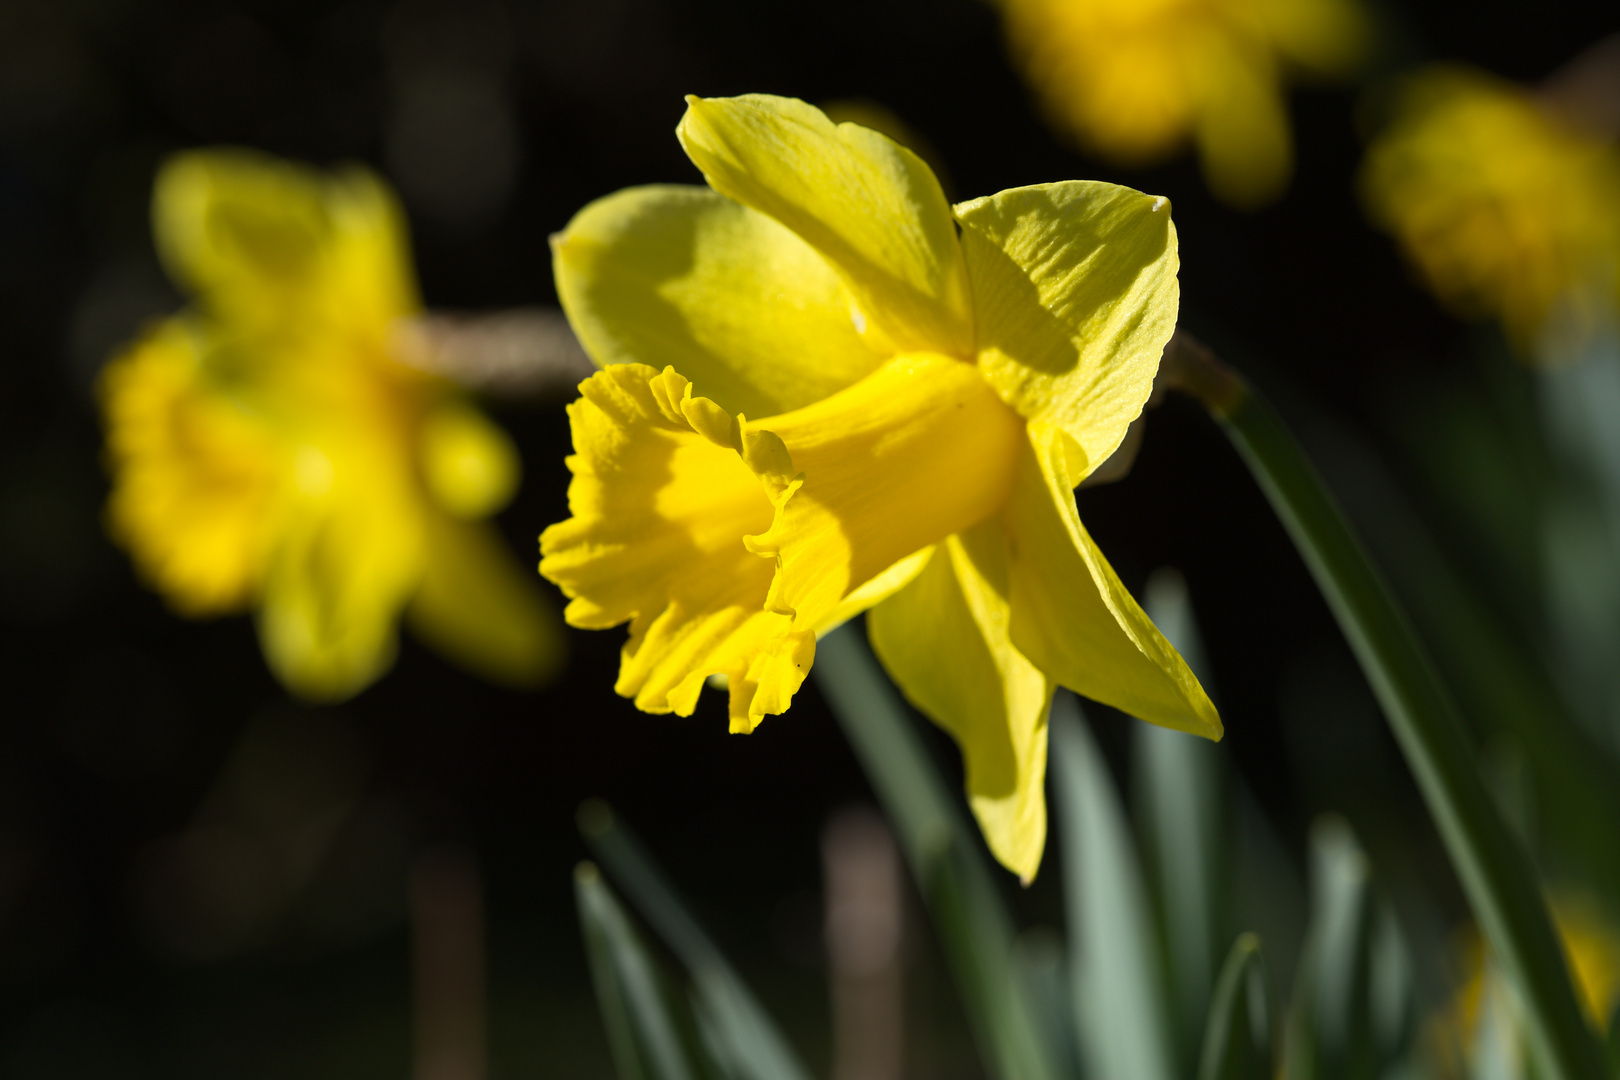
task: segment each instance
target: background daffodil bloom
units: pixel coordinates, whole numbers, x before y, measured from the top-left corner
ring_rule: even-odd
[[[401,211],[379,179],[357,168],[328,176],[244,150],[185,153],[169,161],[156,180],[153,211],[157,246],[172,278],[196,298],[193,307],[154,326],[107,367],[99,381],[113,485],[106,520],[146,578],[182,614],[201,617],[255,608],[265,657],[277,676],[296,694],[319,701],[345,698],[366,686],[390,666],[402,612],[426,641],[482,675],[518,685],[546,678],[560,658],[561,632],[536,588],[483,518],[504,505],[519,482],[519,460],[508,438],[447,382],[395,360],[397,324],[419,310]]]
[[[1432,1031],[1443,1075],[1525,1077],[1533,1075],[1521,1000],[1488,951],[1476,930],[1470,930],[1464,941],[1462,963],[1465,980],[1446,1008],[1433,1020]],[[1554,892],[1549,905],[1583,1013],[1596,1030],[1606,1030],[1620,1000],[1620,935],[1601,907],[1585,894]]]
[[[1165,726],[1219,738],[1221,721],[1195,677],[1126,591],[1079,521],[1072,489],[1114,451],[1143,407],[1178,311],[1177,246],[1167,201],[1114,185],[1080,181],[1030,186],[950,207],[928,166],[893,140],[789,98],[751,96],[714,100],[692,98],[677,133],[710,187],[632,187],[586,206],[553,241],[559,296],[584,345],[603,370],[586,381],[572,407],[571,519],[545,530],[541,571],[569,595],[568,622],[589,629],[631,623],[616,689],[646,711],[690,714],[709,674],[728,677],[732,730],[745,731],[786,708],[812,666],[817,634],[867,608],[874,648],[909,699],[954,735],[965,755],[970,801],[994,854],[1027,881],[1036,873],[1045,839],[1046,710],[1057,684]]]
[[[1149,164],[1179,151],[1189,140],[1196,143],[1207,184],[1219,199],[1247,209],[1269,202],[1283,192],[1293,171],[1293,149],[1281,84],[1288,67],[1326,77],[1348,73],[1362,60],[1368,35],[1365,17],[1353,0],[1000,0],[1010,47],[1054,125],[1073,134],[1086,149],[1123,165]]]
[[[1536,339],[1549,331],[1577,340],[1611,315],[1620,299],[1620,149],[1552,113],[1521,87],[1474,70],[1441,65],[1414,76],[1401,89],[1391,123],[1370,146],[1360,179],[1364,198],[1373,220],[1395,235],[1434,293],[1462,314],[1495,316],[1521,351],[1533,352]],[[1564,325],[1548,325],[1555,314]]]

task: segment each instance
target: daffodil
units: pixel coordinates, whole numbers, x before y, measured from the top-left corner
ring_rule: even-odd
[[[198,617],[255,609],[265,659],[290,690],[315,700],[341,699],[368,685],[392,663],[399,617],[447,655],[494,679],[526,685],[546,676],[558,660],[562,634],[533,582],[515,563],[485,518],[508,500],[519,479],[519,460],[507,436],[444,379],[401,363],[397,355],[401,321],[419,312],[402,215],[379,179],[357,168],[328,176],[244,150],[179,154],[160,171],[153,208],[156,244],[174,281],[195,298],[190,309],[156,324],[105,369],[100,384],[113,486],[106,517],[113,536],[129,550],[144,578],[182,614]]]
[[[1289,68],[1325,77],[1351,72],[1364,54],[1368,33],[1365,17],[1354,0],[999,0],[1011,49],[1055,126],[1073,134],[1085,149],[1125,165],[1151,164],[1179,151],[1189,140],[1196,143],[1207,182],[1220,199],[1247,209],[1280,196],[1293,172],[1293,150],[1282,85]]]
[[[1620,149],[1553,113],[1520,87],[1470,69],[1442,66],[1416,74],[1400,90],[1391,122],[1370,146],[1361,175],[1362,192],[1372,217],[1397,238],[1429,287],[1459,314],[1497,318],[1521,351],[1537,354],[1546,335],[1579,339],[1612,316],[1620,297]]]
[[[1468,933],[1461,951],[1465,980],[1447,1008],[1437,1018],[1432,1028],[1441,1062],[1448,1075],[1530,1076],[1526,1035],[1518,999],[1476,932]],[[1587,896],[1564,891],[1550,897],[1550,908],[1585,1018],[1598,1031],[1606,1030],[1620,1000],[1620,933],[1603,911]]]
[[[1145,404],[1178,310],[1177,246],[1167,201],[1118,186],[1078,181],[1018,188],[950,207],[926,164],[889,138],[787,98],[691,99],[677,135],[710,186],[632,187],[586,206],[552,242],[559,297],[586,349],[600,366],[572,406],[571,517],[543,533],[541,571],[571,598],[565,617],[578,628],[630,627],[616,689],[647,712],[691,714],[709,675],[726,676],[732,730],[744,732],[787,708],[813,664],[817,634],[864,610],[876,653],[910,700],[954,735],[964,754],[970,803],[997,858],[1027,880],[1039,864],[1045,835],[1046,714],[1057,684],[1157,724],[1218,738],[1221,722],[1195,677],[1130,596],[1080,522],[1072,489],[1112,454]]]

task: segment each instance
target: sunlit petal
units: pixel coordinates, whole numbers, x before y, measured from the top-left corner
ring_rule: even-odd
[[[1060,431],[1033,429],[1005,513],[1012,554],[1009,563],[1012,643],[1055,682],[1145,721],[1212,738],[1222,735],[1220,718],[1194,675],[1125,589],[1080,522],[1073,495],[1073,472]]]
[[[674,366],[729,411],[761,416],[788,411],[829,395],[865,375],[884,359],[863,341],[852,319],[852,297],[826,260],[785,226],[706,187],[654,186],[628,189],[588,204],[552,242],[558,294],[583,345],[599,365],[628,362]]]
[[[1178,300],[1176,237],[1167,201],[1114,185],[1076,181],[1014,189],[957,206],[973,291],[980,367],[1006,401],[1030,420],[1061,426],[1084,452],[1084,476],[1111,455],[1146,402],[1163,348],[1175,328]]]
[[[915,154],[877,132],[851,123],[835,125],[816,109],[799,100],[762,95],[724,99],[688,98],[689,108],[678,129],[684,147],[715,190],[779,221],[819,251],[841,273],[858,306],[858,316],[873,344],[891,351],[935,351],[957,356],[969,355],[972,329],[967,280],[953,222],[937,178]]]
[[[909,701],[951,733],[963,751],[969,801],[990,848],[998,860],[1027,883],[1034,877],[1043,853],[1047,822],[1043,790],[1047,751],[1046,722],[1053,686],[1010,642],[1007,566],[1004,535],[997,520],[944,541],[915,581],[869,612],[868,629],[874,649]]]

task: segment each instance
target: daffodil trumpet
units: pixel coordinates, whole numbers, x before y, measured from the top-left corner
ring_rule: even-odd
[[[393,662],[401,618],[436,649],[483,676],[508,684],[534,685],[558,670],[563,632],[533,577],[524,574],[486,518],[506,503],[518,485],[520,462],[511,441],[451,381],[413,364],[408,330],[421,317],[401,212],[381,180],[359,168],[328,175],[244,150],[178,154],[159,171],[153,198],[155,240],[172,278],[195,299],[188,310],[157,323],[107,365],[99,384],[113,484],[107,511],[108,530],[129,550],[141,574],[181,615],[204,617],[253,610],[268,665],[293,693],[317,701],[343,700],[376,680]]]
[[[954,735],[965,756],[969,799],[993,853],[1026,881],[1035,875],[1045,841],[1046,712],[1058,684],[1151,722],[1218,739],[1221,721],[1195,676],[1135,603],[1081,523],[1072,491],[1114,453],[1143,409],[1178,312],[1177,247],[1168,201],[1112,184],[1078,181],[1024,187],[950,206],[926,164],[889,138],[791,99],[755,95],[729,99],[691,99],[677,135],[709,185],[632,187],[586,206],[552,242],[558,294],[583,346],[600,367],[572,406],[571,518],[544,531],[541,572],[566,592],[570,624],[598,630],[629,623],[616,690],[648,712],[689,715],[712,675],[728,684],[731,730],[745,732],[788,707],[814,662],[817,635],[864,611],[876,653],[909,700]]]

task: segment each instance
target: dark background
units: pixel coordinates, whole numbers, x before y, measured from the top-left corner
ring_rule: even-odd
[[[1190,157],[1132,172],[1082,157],[1043,127],[1003,50],[993,9],[969,0],[866,0],[797,5],[621,0],[586,3],[197,3],[103,0],[0,0],[0,756],[0,1075],[8,1077],[400,1077],[410,1061],[404,866],[421,846],[452,841],[477,851],[489,906],[492,1076],[606,1076],[608,1066],[572,912],[573,810],[585,796],[605,795],[641,833],[818,1067],[827,1059],[817,944],[818,832],[830,810],[867,795],[864,781],[814,689],[751,737],[730,737],[716,699],[688,719],[643,716],[610,692],[622,632],[573,633],[574,663],[555,688],[524,696],[484,687],[407,640],[393,673],[344,707],[323,710],[291,704],[264,669],[248,618],[185,623],[139,582],[98,521],[106,489],[91,385],[100,362],[144,321],[179,306],[152,252],[146,213],[154,168],[174,149],[237,143],[323,165],[359,159],[399,185],[411,214],[418,271],[429,307],[469,310],[554,302],[546,238],[590,199],[634,183],[701,182],[672,135],[686,94],[781,93],[819,103],[856,98],[885,104],[929,145],[956,199],[1068,177],[1107,178],[1171,197],[1181,239],[1184,321],[1273,390],[1298,424],[1323,415],[1395,462],[1382,422],[1414,380],[1467,377],[1469,328],[1448,319],[1412,281],[1389,240],[1366,225],[1353,193],[1362,87],[1300,89],[1291,98],[1300,167],[1287,197],[1253,216],[1212,203]],[[1173,400],[1155,414],[1129,481],[1080,494],[1086,522],[1133,591],[1160,565],[1183,571],[1200,615],[1234,760],[1296,860],[1313,811],[1346,809],[1377,851],[1378,818],[1408,822],[1408,861],[1433,856],[1420,807],[1305,570],[1224,440],[1196,407]],[[1368,82],[1427,58],[1465,59],[1510,77],[1537,80],[1613,26],[1598,4],[1438,3],[1380,10],[1384,46]],[[524,451],[526,483],[501,523],[526,558],[540,529],[566,515],[562,400],[491,404]],[[919,1073],[976,1075],[941,979],[914,977]],[[1327,734],[1285,718],[1286,689],[1305,678],[1340,688]],[[1028,922],[1057,920],[1054,873],[1013,899]],[[1442,909],[1456,906],[1445,870],[1427,871]],[[1116,757],[1125,722],[1093,710]],[[1323,773],[1321,747],[1351,747]],[[939,968],[923,943],[919,971]]]

